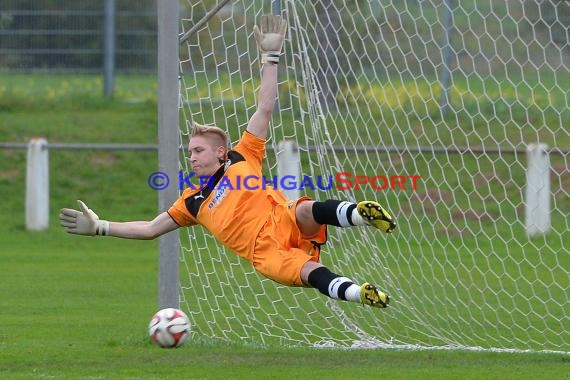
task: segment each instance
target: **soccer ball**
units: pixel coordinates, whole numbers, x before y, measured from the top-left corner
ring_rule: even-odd
[[[181,310],[174,308],[165,308],[155,313],[152,318],[149,325],[149,336],[154,343],[163,348],[176,348],[181,346],[186,341],[190,334],[190,322],[186,314]]]

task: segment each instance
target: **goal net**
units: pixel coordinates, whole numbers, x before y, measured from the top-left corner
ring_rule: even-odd
[[[281,0],[280,7],[290,25],[280,65],[278,107],[271,122],[264,175],[278,175],[277,157],[282,153],[284,140],[294,143],[299,154],[300,172],[315,182],[300,191],[316,199],[377,200],[393,213],[399,226],[392,236],[367,228],[329,229],[329,240],[320,258],[327,267],[358,282],[373,281],[392,295],[391,307],[383,310],[328,299],[316,290],[283,287],[256,274],[250,265],[216,243],[211,235],[200,227],[181,230],[181,306],[190,317],[196,339],[218,339],[246,344],[342,347],[449,348],[493,350],[570,352],[570,30],[570,8],[565,1],[411,1]],[[235,145],[256,108],[261,66],[252,30],[260,15],[273,12],[271,1],[230,1],[200,27],[199,22],[216,5],[215,1],[186,1],[182,7],[181,34],[196,28],[180,48],[180,142],[186,147],[192,123],[214,123],[227,131]],[[184,151],[180,157],[180,171],[190,173]],[[317,187],[316,179],[332,180],[332,186]],[[533,147],[538,148],[538,165],[530,159]]]

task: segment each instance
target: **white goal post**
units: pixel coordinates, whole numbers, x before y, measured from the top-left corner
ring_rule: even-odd
[[[285,288],[256,274],[250,265],[222,247],[201,227],[180,230],[180,305],[192,322],[195,339],[217,339],[247,344],[428,349],[570,352],[570,7],[563,1],[342,0],[280,0],[281,12],[290,24],[280,65],[278,106],[272,121],[264,174],[277,176],[279,152],[287,141],[298,147],[301,174],[312,179],[333,176],[334,186],[324,189],[306,187],[301,191],[316,199],[378,200],[395,215],[399,228],[390,236],[364,229],[329,229],[329,240],[320,257],[331,270],[351,276],[356,282],[375,281],[392,295],[392,304],[386,311],[330,300],[314,289]],[[211,12],[221,0],[185,1],[180,2],[180,80],[179,171],[189,173],[185,152],[192,123],[214,123],[226,130],[235,144],[255,110],[261,67],[252,30],[260,15],[275,11],[275,1],[231,1]],[[546,156],[547,170],[527,170],[527,148],[535,143]],[[532,210],[549,219],[528,235],[532,219],[524,215]],[[548,182],[548,188],[539,185],[535,194],[526,187],[531,172],[539,173],[532,184]],[[539,191],[541,200],[526,206]]]
[[[170,178],[177,178],[178,170],[178,152],[179,148],[178,117],[179,94],[178,77],[178,60],[171,57],[177,57],[179,51],[178,34],[179,0],[164,0],[157,2],[158,36],[158,79],[159,83],[158,96],[158,163],[159,171],[166,174]],[[173,307],[178,308],[180,303],[179,290],[179,251],[180,243],[179,234],[174,231],[159,237],[159,273],[158,280],[159,296],[158,303],[159,309]],[[168,186],[158,193],[158,213],[166,212],[178,197],[177,186]]]

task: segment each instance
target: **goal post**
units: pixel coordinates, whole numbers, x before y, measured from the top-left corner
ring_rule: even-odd
[[[158,80],[159,84],[158,95],[158,170],[174,181],[178,176],[180,143],[178,123],[179,95],[179,67],[178,63],[179,47],[178,38],[179,0],[163,0],[157,2],[158,32]],[[174,231],[159,237],[159,296],[158,303],[159,309],[170,307],[179,308],[179,263],[180,241],[178,232]],[[173,184],[158,192],[158,213],[166,212],[179,196],[178,187]]]
[[[295,145],[301,175],[311,179],[332,178],[333,186],[322,188],[304,186],[300,192],[316,199],[377,200],[393,213],[399,226],[392,236],[361,228],[343,229],[329,228],[329,239],[320,256],[325,265],[360,282],[373,281],[392,294],[391,306],[384,311],[328,299],[315,290],[283,287],[257,274],[250,265],[217,243],[211,234],[199,227],[180,230],[180,305],[193,323],[194,337],[263,345],[299,345],[319,347],[360,347],[555,352],[570,353],[570,181],[570,63],[569,40],[551,31],[570,28],[560,1],[545,0],[555,11],[533,12],[527,1],[400,1],[280,0],[281,11],[290,24],[279,69],[279,108],[272,118],[263,174],[277,176],[286,150]],[[273,1],[229,1],[197,28],[196,24],[222,1],[180,1],[180,33],[187,36],[179,51],[180,87],[179,140],[187,144],[192,123],[215,124],[225,129],[235,145],[256,108],[261,66],[252,30],[261,15],[275,10]],[[534,145],[548,148],[548,160],[541,160],[540,179],[549,178],[535,203],[526,180],[537,176],[528,171],[527,148]],[[529,208],[548,218],[548,227],[527,235]],[[190,173],[185,157],[181,155],[177,167]]]

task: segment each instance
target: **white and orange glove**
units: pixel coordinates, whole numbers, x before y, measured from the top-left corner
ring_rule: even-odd
[[[109,233],[109,222],[105,220],[100,220],[99,217],[80,200],[78,200],[80,211],[66,208],[61,209],[59,217],[61,224],[65,228],[68,233],[91,236],[99,235],[102,236],[107,236]]]
[[[254,27],[254,34],[258,48],[261,54],[261,62],[277,64],[278,63],[288,26],[287,22],[282,16],[272,15],[262,15],[259,28],[256,24]]]

